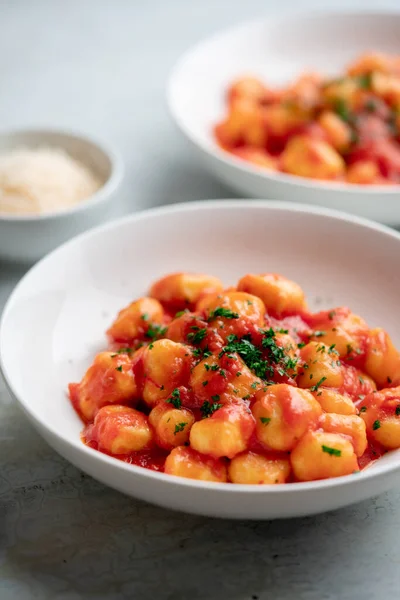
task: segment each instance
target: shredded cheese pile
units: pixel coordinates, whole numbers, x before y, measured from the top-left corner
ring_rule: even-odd
[[[101,183],[89,169],[74,159],[61,149],[44,147],[32,148],[24,148],[16,149],[6,154],[0,154],[0,213],[17,214],[38,214],[58,211],[72,206],[89,197],[99,189]]]

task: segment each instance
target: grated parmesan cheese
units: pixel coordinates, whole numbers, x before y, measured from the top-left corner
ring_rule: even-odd
[[[71,207],[88,198],[101,187],[101,183],[89,169],[59,148],[40,147],[34,149],[22,148],[14,150],[6,154],[0,154],[0,213],[25,214],[37,214],[56,211]]]

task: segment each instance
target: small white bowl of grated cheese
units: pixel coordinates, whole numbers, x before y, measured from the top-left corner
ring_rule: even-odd
[[[104,221],[113,214],[115,195],[122,181],[123,173],[122,160],[115,151],[96,142],[76,134],[47,130],[26,130],[0,133],[0,259],[34,262],[55,247],[79,233]]]

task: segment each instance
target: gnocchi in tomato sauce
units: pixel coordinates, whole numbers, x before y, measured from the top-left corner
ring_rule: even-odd
[[[233,287],[226,288],[219,279],[204,274],[175,273],[161,278],[152,285],[148,297],[139,298],[121,310],[108,330],[109,347],[97,355],[81,381],[68,385],[71,402],[85,424],[81,439],[85,444],[126,462],[172,475],[205,481],[269,485],[325,479],[357,473],[388,450],[400,448],[400,354],[385,330],[371,329],[362,318],[344,307],[313,313],[308,309],[304,293],[298,284],[276,273],[247,274]]]
[[[257,77],[244,76],[232,82],[226,93],[226,115],[214,128],[215,139],[221,148],[238,158],[258,167],[301,177],[363,185],[391,185],[400,183],[400,57],[374,52],[360,56],[349,65],[339,77],[331,78],[312,72],[305,72],[283,88],[277,89],[267,85]]]

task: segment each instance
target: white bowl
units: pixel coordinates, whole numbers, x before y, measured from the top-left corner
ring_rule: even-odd
[[[244,74],[253,74],[274,85],[280,85],[291,80],[306,69],[318,70],[322,73],[335,75],[342,72],[344,66],[363,52],[373,50],[399,54],[400,13],[329,13],[325,12],[264,19],[251,22],[216,35],[187,52],[173,70],[167,90],[168,104],[174,120],[206,167],[234,190],[252,197],[266,197],[315,204],[342,210],[389,224],[400,225],[400,186],[367,186],[325,182],[272,172],[247,163],[222,150],[213,137],[213,127],[226,113],[225,97],[227,88],[234,79]]]
[[[67,382],[80,380],[96,353],[107,344],[104,332],[118,310],[132,299],[145,293],[151,281],[165,273],[179,269],[208,272],[220,277],[229,285],[246,272],[278,271],[299,282],[305,290],[313,308],[329,307],[346,304],[369,321],[371,326],[382,325],[393,335],[395,343],[400,344],[400,322],[398,318],[398,291],[400,287],[400,234],[373,223],[332,211],[285,203],[246,201],[219,201],[177,205],[135,214],[81,235],[55,251],[36,265],[16,287],[5,308],[0,328],[0,362],[7,385],[30,419],[49,444],[69,461],[102,482],[128,494],[173,509],[213,516],[248,519],[267,519],[308,515],[341,507],[384,491],[400,480],[400,451],[390,452],[360,474],[322,481],[270,486],[219,484],[178,478],[127,464],[85,446],[80,439],[82,424],[66,396]]]
[[[102,187],[89,198],[68,209],[36,215],[10,215],[0,212],[0,259],[33,262],[75,235],[102,222],[112,215],[117,191],[121,183],[123,175],[122,160],[114,149],[78,134],[49,130],[20,130],[22,131],[0,132],[0,153],[5,153],[13,149],[22,147],[33,148],[40,146],[60,148],[92,170],[102,183]]]

